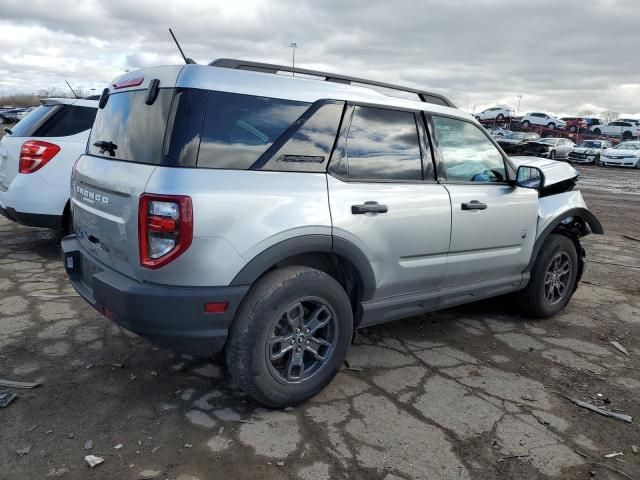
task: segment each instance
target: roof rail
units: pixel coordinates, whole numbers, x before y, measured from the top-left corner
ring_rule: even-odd
[[[440,94],[412,88],[344,75],[288,66],[235,59],[222,58],[211,61],[208,65],[217,67],[252,71],[275,74],[279,72],[288,72],[320,77],[325,81],[347,84],[357,83],[365,85],[375,86],[415,94],[423,102],[446,106],[456,108],[455,105],[444,96]]]

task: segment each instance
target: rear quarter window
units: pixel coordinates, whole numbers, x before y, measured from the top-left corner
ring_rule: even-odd
[[[41,105],[20,121],[15,126],[11,127],[11,136],[17,137],[34,136],[34,131],[49,117],[62,107],[61,105]]]
[[[32,136],[45,137],[59,137],[75,135],[85,131],[91,129],[96,116],[97,108],[71,105],[64,105],[47,119],[35,132]]]
[[[198,157],[197,166],[201,168],[236,169],[248,169],[309,107],[310,103],[221,92],[209,92]]]

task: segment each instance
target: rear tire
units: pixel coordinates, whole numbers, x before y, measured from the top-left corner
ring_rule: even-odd
[[[575,246],[571,239],[561,234],[551,234],[543,244],[533,267],[529,283],[518,295],[518,302],[524,314],[530,317],[542,319],[553,316],[567,305],[573,293],[577,279],[578,267],[578,257]]]
[[[550,158],[551,160],[555,160],[556,158],[556,154],[555,150],[552,150],[550,153]]]
[[[547,128],[552,129],[552,130],[555,129],[556,125],[554,123],[550,122],[547,126]]]
[[[601,130],[598,128],[597,128],[593,130],[593,133],[597,135],[600,135],[601,134]]]
[[[501,121],[505,120],[504,119],[504,115],[502,114],[498,114],[496,118],[496,120]]]
[[[525,120],[525,121],[522,122],[522,125],[523,127],[528,129],[530,126],[531,125],[530,122]]]
[[[317,394],[333,379],[343,362],[350,344],[353,330],[353,315],[350,301],[342,286],[329,275],[311,268],[294,266],[278,269],[268,273],[256,282],[243,302],[231,327],[226,348],[226,362],[231,375],[245,392],[266,406],[280,408],[301,403]]]

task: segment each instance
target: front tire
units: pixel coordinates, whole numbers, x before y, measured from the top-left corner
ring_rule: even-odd
[[[547,126],[547,128],[554,130],[556,126],[554,123],[550,122]]]
[[[555,160],[556,158],[556,154],[555,150],[552,150],[550,153],[550,158],[551,160]]]
[[[526,120],[522,122],[522,125],[523,127],[528,129],[530,126],[531,125],[529,121]]]
[[[573,241],[564,235],[558,234],[551,234],[543,244],[533,267],[529,283],[519,294],[519,303],[526,316],[543,319],[553,316],[565,307],[573,294],[577,280],[578,268],[578,255]]]
[[[601,134],[601,130],[598,128],[597,128],[593,130],[593,133],[597,135],[600,135]]]
[[[232,376],[243,390],[259,402],[270,407],[280,408],[301,403],[319,393],[334,377],[345,359],[353,331],[353,315],[350,301],[342,286],[330,276],[320,271],[306,267],[286,267],[267,273],[254,285],[243,302],[231,327],[226,350],[226,362]]]

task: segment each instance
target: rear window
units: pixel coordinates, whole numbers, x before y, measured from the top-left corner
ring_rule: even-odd
[[[309,107],[310,103],[221,92],[209,92],[197,163],[197,167],[227,169],[248,169]]]
[[[164,135],[174,89],[160,89],[155,102],[151,105],[146,105],[145,100],[148,90],[138,90],[111,94],[104,109],[99,110],[90,136],[88,150],[90,154],[119,160],[158,165],[161,164]],[[94,144],[102,145],[107,144],[111,147],[106,149]]]
[[[91,129],[96,116],[97,108],[71,105],[64,105],[54,112],[36,131],[32,136],[45,137],[58,137],[75,135],[85,131]]]
[[[38,126],[42,124],[45,119],[61,108],[61,105],[47,106],[41,105],[21,120],[14,126],[10,128],[11,132],[11,136],[17,137],[34,136],[33,133]]]

